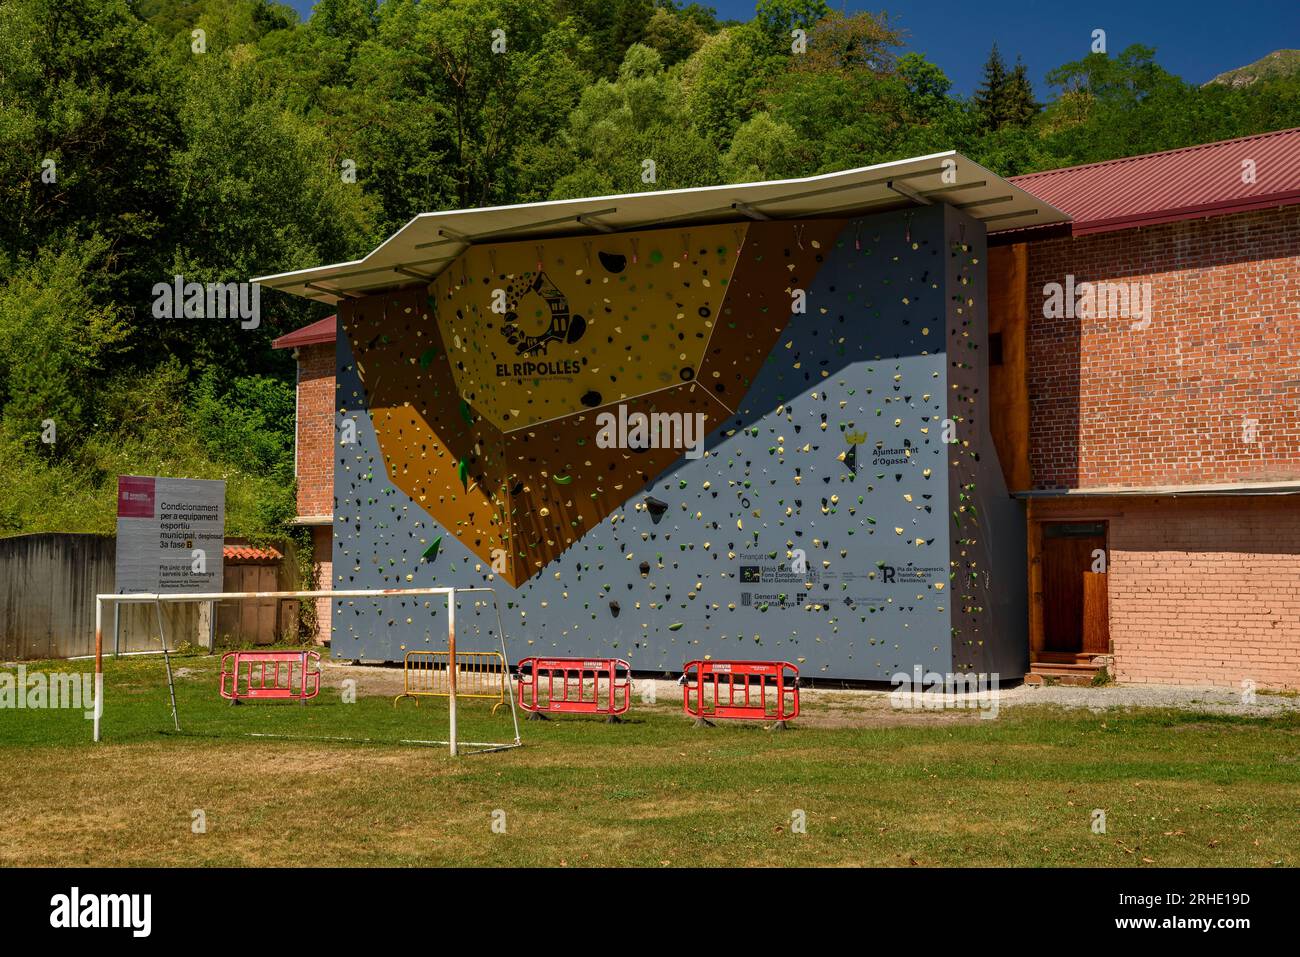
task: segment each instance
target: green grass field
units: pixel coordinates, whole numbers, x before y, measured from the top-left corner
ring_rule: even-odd
[[[108,662],[103,744],[91,745],[91,725],[78,710],[0,710],[0,861],[7,865],[642,865],[889,865],[1274,866],[1294,864],[1300,841],[1300,717],[1247,718],[1152,710],[1094,713],[1037,707],[1005,708],[994,721],[954,712],[919,715],[845,711],[846,695],[805,696],[806,718],[785,735],[735,723],[694,730],[675,699],[635,708],[622,725],[578,718],[525,723],[523,749],[451,759],[444,749],[395,745],[399,738],[445,738],[448,717],[441,701],[393,709],[391,683],[401,672],[354,668],[384,681],[360,680],[356,704],[344,704],[335,686],[309,704],[227,705],[216,693],[216,658],[175,657],[183,735],[173,734],[161,659]],[[468,701],[461,708],[464,739],[510,740],[510,716]],[[1091,814],[1105,810],[1107,833],[1092,833]],[[192,832],[194,811],[204,812],[206,833]],[[305,740],[249,738],[248,733],[295,735]],[[370,745],[322,740],[335,736],[372,739]],[[505,833],[493,832],[494,812],[504,812]],[[806,817],[806,834],[791,827],[797,810]]]

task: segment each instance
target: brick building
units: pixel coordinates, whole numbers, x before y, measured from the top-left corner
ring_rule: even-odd
[[[1120,681],[1300,688],[1300,394],[1300,129],[1016,178],[1010,182],[1071,217],[1070,224],[998,230],[990,222],[988,278],[989,386],[993,437],[1008,489],[1023,505],[1027,529],[1029,658],[1035,675],[1087,676],[1107,658]],[[276,341],[298,356],[298,521],[313,526],[322,585],[331,579],[336,319],[332,316]]]
[[[1031,486],[1021,493],[1029,514],[1032,657],[1046,668],[1086,664],[1089,652],[1112,649],[1116,676],[1123,681],[1300,687],[1300,416],[1300,129],[1016,178],[1016,183],[1072,214],[1071,235],[1027,242],[1029,442]],[[1072,275],[1076,282],[1119,283],[1149,291],[1150,315],[1045,316],[1043,289]],[[1087,558],[1097,546],[1106,552],[1105,588],[1092,589]]]
[[[333,472],[333,437],[334,429],[336,316],[332,315],[279,338],[272,344],[276,349],[292,349],[297,362],[295,468],[297,480],[297,523],[311,528],[314,562],[318,572],[313,588],[330,588],[332,579]],[[316,599],[317,617],[325,639],[330,618],[329,599]]]

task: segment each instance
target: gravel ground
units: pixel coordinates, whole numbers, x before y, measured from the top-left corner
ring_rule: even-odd
[[[998,708],[1011,708],[1029,705],[1050,705],[1101,712],[1111,709],[1151,707],[1180,709],[1193,712],[1267,716],[1300,712],[1300,695],[1256,692],[1253,703],[1247,706],[1239,689],[1165,685],[1112,685],[1100,687],[1034,686],[1021,685],[1000,691]],[[863,723],[909,724],[970,715],[977,705],[972,696],[957,696],[966,706],[939,710],[891,708],[889,688],[855,689],[803,688],[801,694],[809,718],[816,724],[851,726]],[[323,660],[324,686],[336,687],[346,678],[355,679],[359,693],[397,695],[403,690],[402,668],[367,665],[357,666]],[[680,709],[683,692],[675,680],[654,680],[658,708]],[[651,679],[636,679],[635,707],[645,707],[644,694]]]
[[[1097,687],[1044,686],[1040,687],[1022,686],[1003,692],[1002,705],[1047,704],[1098,711],[1110,708],[1153,707],[1174,708],[1200,712],[1269,715],[1300,711],[1300,695],[1255,692],[1253,704],[1246,705],[1241,690],[1222,687],[1200,687],[1177,685],[1145,685],[1113,685]]]
[[[1152,707],[1180,709],[1195,712],[1266,716],[1300,712],[1300,695],[1256,692],[1252,704],[1246,704],[1241,691],[1229,688],[1176,685],[1113,685],[1099,687],[1039,686],[1022,685],[1001,690],[998,707],[1013,707],[1029,705],[1051,705],[1068,708],[1082,708],[1097,712],[1113,709]],[[877,707],[888,707],[890,689],[804,689],[801,693],[805,703],[873,710]],[[660,700],[680,700],[681,692],[676,682],[658,681],[656,690]],[[966,700],[968,696],[958,696],[957,701]]]

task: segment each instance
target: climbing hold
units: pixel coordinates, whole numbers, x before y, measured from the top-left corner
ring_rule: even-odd
[[[598,257],[603,267],[608,271],[612,273],[620,273],[626,268],[627,260],[626,256],[621,254],[604,252],[598,252]]]

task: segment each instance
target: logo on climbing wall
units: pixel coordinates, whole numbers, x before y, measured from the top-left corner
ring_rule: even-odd
[[[938,580],[943,571],[942,567],[926,567],[914,566],[910,563],[904,567],[885,565],[880,566],[882,583],[914,584],[927,584],[933,580]]]
[[[568,299],[542,270],[522,278],[520,283],[505,290],[505,321],[499,330],[521,359],[534,359],[545,356],[550,343],[575,344],[586,333],[587,323],[582,316],[572,314]],[[581,363],[573,360],[563,360],[556,362],[523,361],[497,364],[497,375],[504,377],[523,377],[541,375],[574,375],[581,371]],[[535,334],[528,329],[529,321],[521,317],[529,299],[537,299]]]

